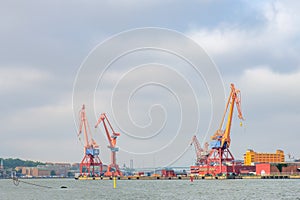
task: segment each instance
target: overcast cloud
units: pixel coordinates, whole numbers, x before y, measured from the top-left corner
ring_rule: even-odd
[[[236,116],[233,123],[231,149],[236,158],[241,159],[247,148],[251,148],[256,151],[273,152],[278,148],[300,159],[299,145],[300,99],[300,19],[299,12],[300,4],[297,0],[281,1],[217,1],[211,0],[186,2],[182,1],[88,1],[35,1],[10,1],[1,3],[0,13],[0,84],[1,110],[0,118],[1,128],[0,158],[15,157],[42,161],[65,162],[81,162],[83,146],[76,136],[76,128],[73,117],[72,102],[73,83],[80,66],[89,53],[100,43],[115,34],[132,28],[157,27],[172,29],[185,34],[202,46],[216,65],[224,82],[227,95],[229,91],[229,83],[233,82],[242,91],[242,108],[246,120],[242,129]],[[152,104],[164,104],[166,111],[179,108],[174,97],[162,90],[152,93],[156,89],[150,86],[129,103],[131,110],[137,107],[133,117],[141,126],[151,122],[151,114],[165,116],[159,106],[147,113]],[[180,71],[183,64],[161,55],[149,54],[154,57],[139,56],[140,61],[124,60],[127,65],[122,68],[116,64],[105,78],[106,82],[103,89],[96,92],[97,102],[97,112],[107,112],[102,108],[109,105],[105,98],[115,83],[115,78],[122,76],[123,71],[130,69],[131,63],[138,64],[165,59],[169,61],[165,62]],[[186,70],[183,74],[195,91],[199,106],[199,126],[196,133],[202,144],[214,132],[208,133],[211,115],[207,92],[203,80],[197,81],[192,72]],[[152,154],[148,157],[141,157],[122,151],[128,145],[125,133],[119,138],[120,152],[118,156],[119,164],[129,164],[129,159],[135,159],[135,166],[157,166],[169,164],[169,157],[177,158],[178,154],[168,149],[162,154]],[[188,142],[194,133],[187,133],[187,140],[182,143],[184,155],[172,165],[188,166],[194,163],[195,155],[193,149],[188,147]],[[94,134],[101,147],[102,159],[106,164],[110,160],[105,137],[97,130]],[[160,146],[159,142],[166,143],[169,136],[162,133],[158,142],[154,144]],[[178,120],[171,112],[160,120]],[[94,126],[95,118],[91,110],[90,117],[90,125]],[[134,81],[151,77],[141,73]],[[189,93],[184,97],[192,99],[194,94]],[[142,152],[152,149],[144,146]],[[174,86],[180,91],[180,87],[174,82]],[[153,126],[161,125],[157,120]],[[137,148],[143,148],[142,144],[137,144]],[[173,130],[171,125],[167,131]],[[136,102],[135,106],[131,102]]]

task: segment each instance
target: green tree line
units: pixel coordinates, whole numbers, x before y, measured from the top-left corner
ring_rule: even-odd
[[[36,161],[24,160],[18,159],[20,158],[15,159],[11,158],[6,159],[0,158],[0,161],[3,160],[3,164],[5,169],[11,168],[15,169],[14,168],[18,166],[32,167],[36,167],[38,165],[45,165],[45,163],[40,162]]]

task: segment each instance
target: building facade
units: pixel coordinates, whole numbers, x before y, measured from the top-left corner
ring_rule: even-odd
[[[244,155],[244,165],[254,165],[254,163],[281,163],[285,162],[285,158],[284,153],[282,150],[276,150],[276,153],[264,153],[254,152],[254,151],[250,149],[249,151],[248,149]]]
[[[256,174],[259,175],[281,175],[299,175],[300,173],[300,162],[295,162],[293,163],[260,163],[256,164]]]
[[[27,177],[46,177],[50,176],[50,170],[44,169],[45,168],[29,167],[22,167],[22,174]]]

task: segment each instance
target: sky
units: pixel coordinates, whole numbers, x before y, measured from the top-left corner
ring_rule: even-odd
[[[195,151],[189,144],[195,133],[202,145],[217,129],[220,122],[227,97],[230,91],[229,83],[233,83],[242,93],[242,109],[245,120],[241,128],[236,113],[233,118],[230,149],[236,159],[243,159],[243,155],[248,148],[260,152],[274,152],[279,148],[293,157],[300,158],[299,144],[300,100],[300,19],[299,12],[300,4],[297,0],[279,1],[272,0],[254,1],[222,1],[212,0],[178,1],[123,0],[119,1],[21,1],[12,0],[2,3],[0,9],[0,83],[1,109],[0,118],[1,128],[0,157],[56,162],[80,162],[83,156],[83,139],[81,134],[78,138],[78,115],[81,105],[85,103],[92,136],[100,146],[100,158],[105,163],[109,163],[110,155],[103,127],[93,128],[100,113],[106,112],[114,128],[122,134],[118,139],[119,150],[117,157],[119,165],[128,165],[133,158],[135,167],[180,166],[190,166],[195,160]],[[126,51],[132,50],[136,46],[143,47],[153,46],[158,48],[146,48],[120,55]],[[200,74],[188,61],[196,62],[200,61]],[[115,59],[103,72],[105,61],[109,57]]]

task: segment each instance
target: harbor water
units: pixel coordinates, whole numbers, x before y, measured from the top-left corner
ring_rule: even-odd
[[[269,199],[291,199],[300,200],[300,179],[281,179],[271,180],[259,179],[245,180],[241,179],[237,180],[196,180],[193,182],[186,180],[117,180],[116,187],[114,190],[112,180],[84,180],[62,179],[22,179],[18,186],[15,186],[11,179],[2,179],[0,182],[0,200],[16,200],[20,199],[25,200],[36,200],[61,199],[65,200],[86,199],[122,199],[126,200],[133,199],[148,199],[154,200],[169,199],[173,200],[178,199],[189,199],[193,200],[200,199],[211,199],[215,200],[232,199],[252,199],[260,199],[264,200]]]

